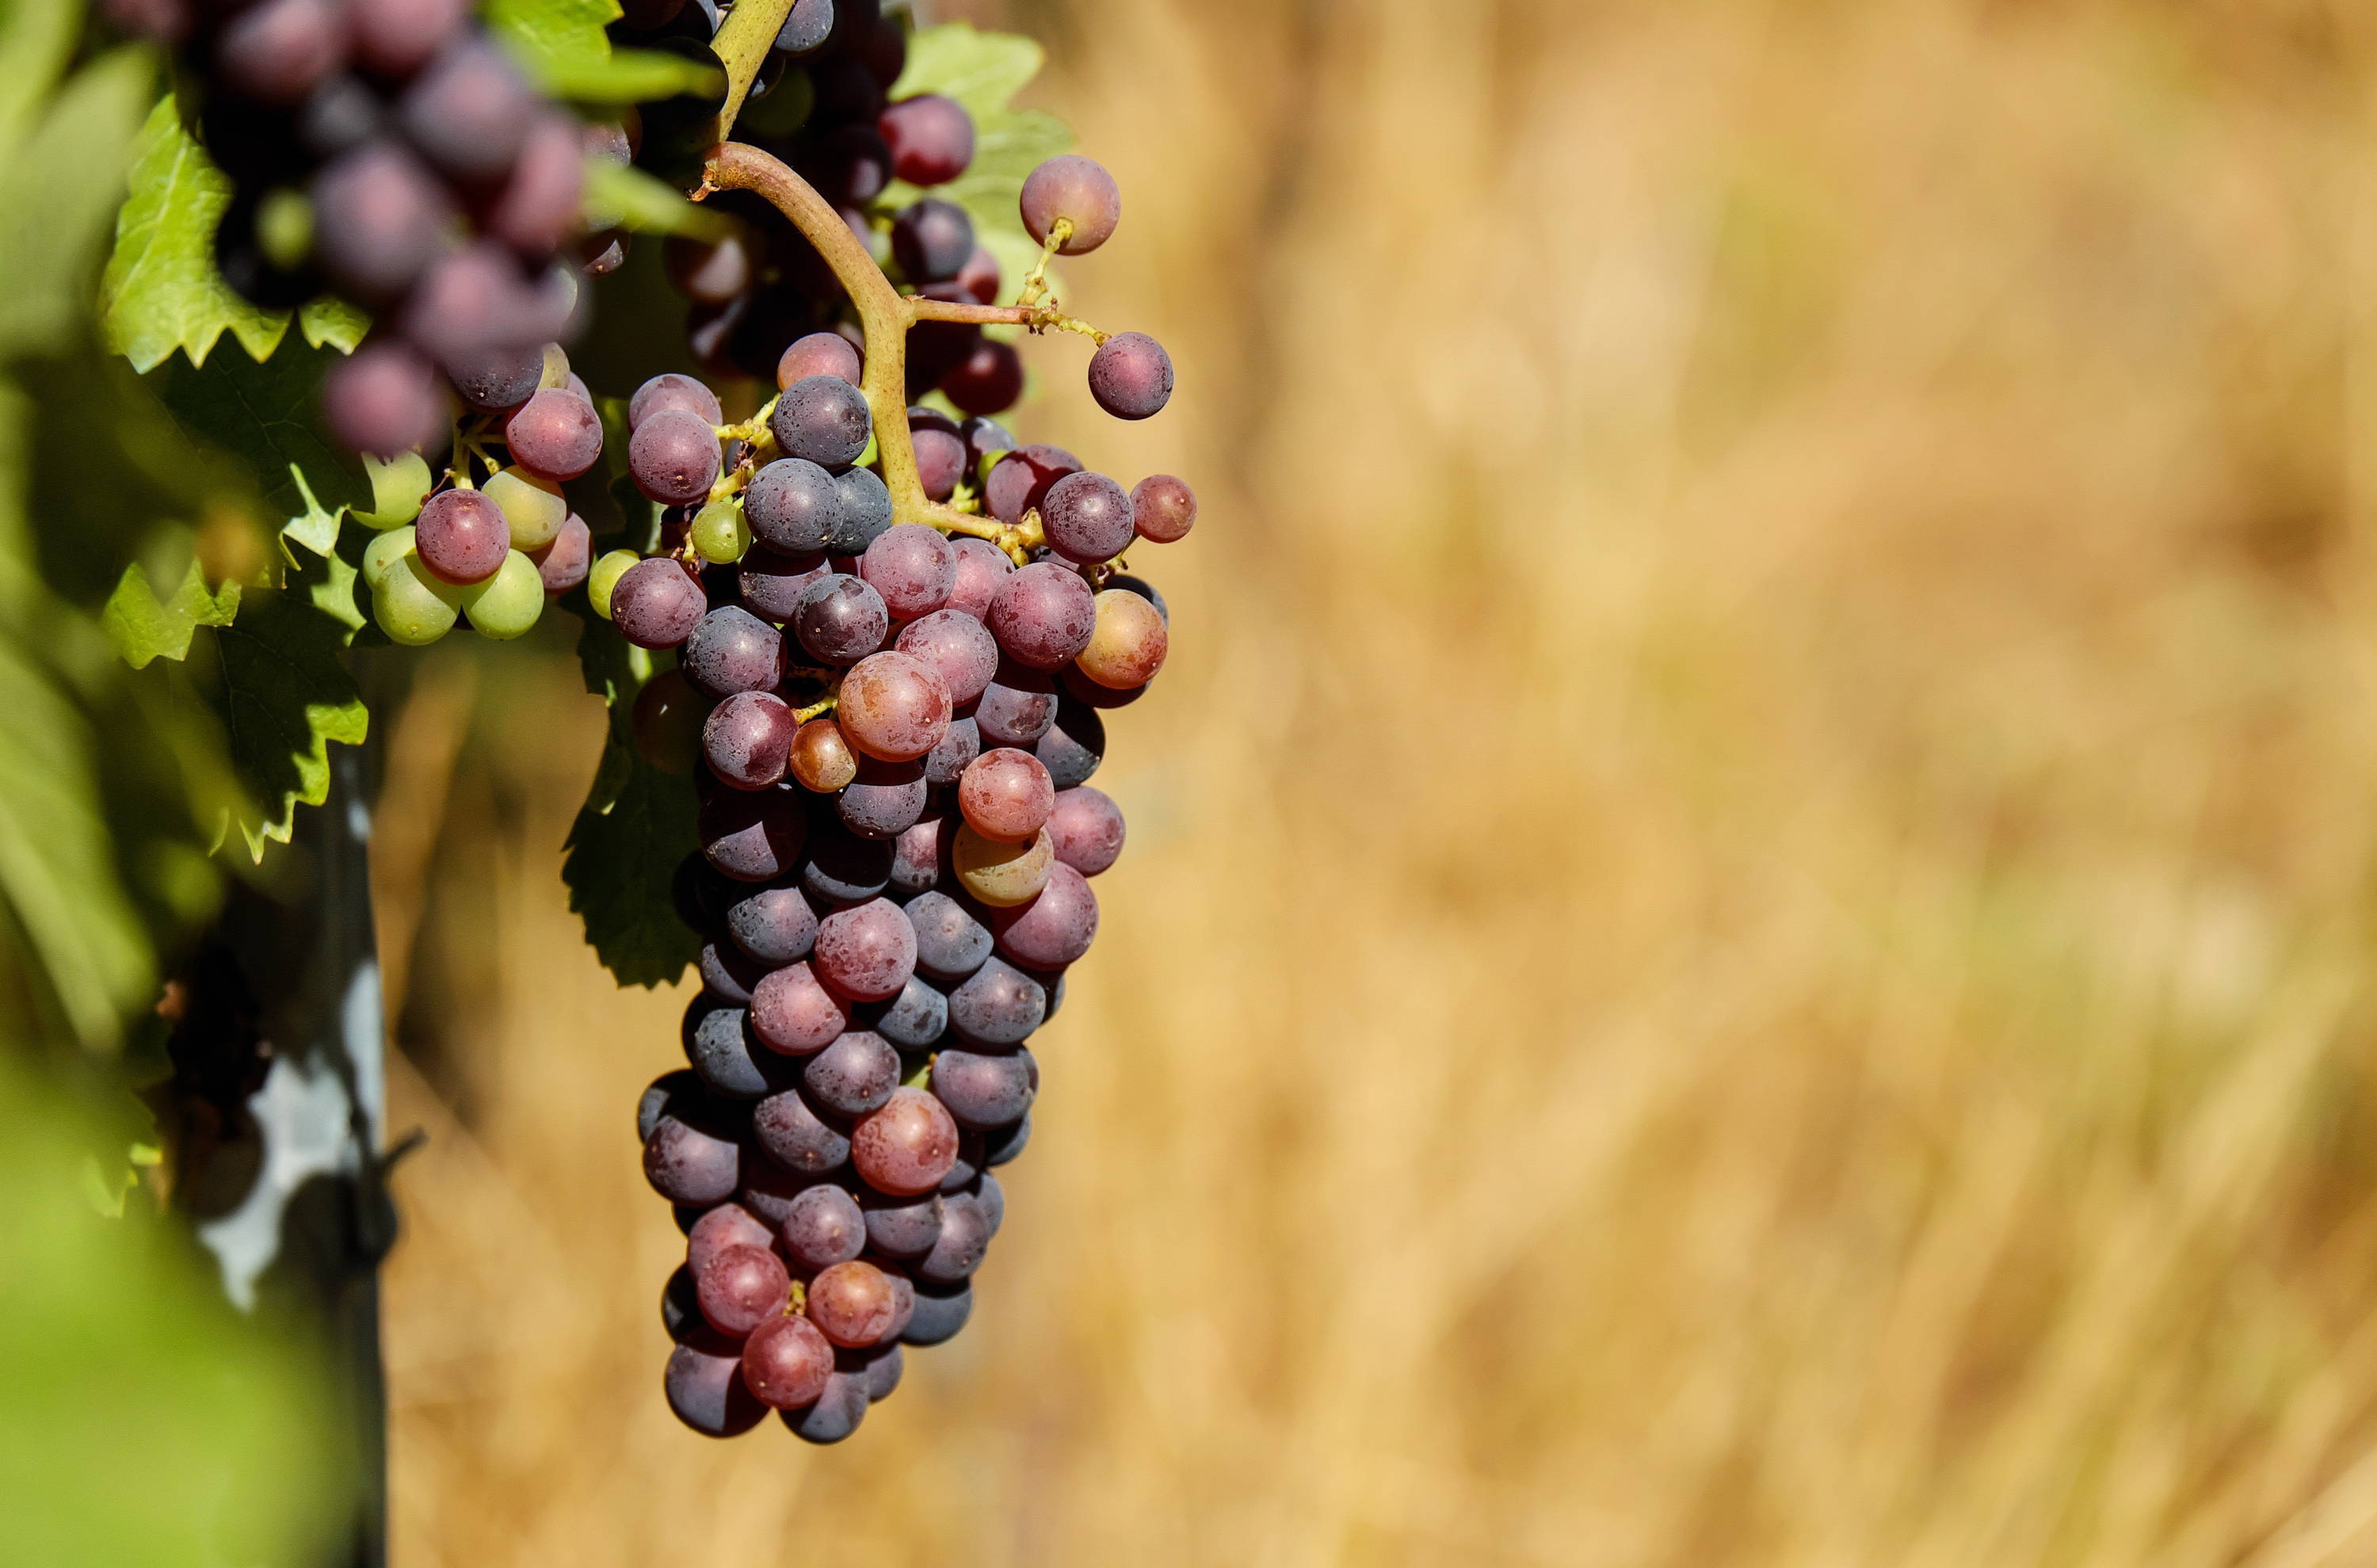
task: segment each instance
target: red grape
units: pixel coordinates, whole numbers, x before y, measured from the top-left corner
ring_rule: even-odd
[[[1198,512],[1193,490],[1182,480],[1168,474],[1155,474],[1141,480],[1131,493],[1135,528],[1140,536],[1154,543],[1175,543],[1189,532]]]
[[[967,823],[985,838],[1018,844],[1034,838],[1048,820],[1057,794],[1045,768],[1033,756],[1017,748],[1000,748],[983,753],[962,774],[958,784],[958,803]]]
[[[1034,240],[1045,244],[1058,218],[1070,219],[1073,230],[1059,248],[1059,254],[1080,255],[1095,249],[1112,234],[1119,220],[1119,190],[1112,176],[1100,163],[1078,154],[1063,154],[1042,162],[1027,176],[1020,192],[1019,206],[1024,226]]]
[[[1125,844],[1126,824],[1118,807],[1103,792],[1084,785],[1059,791],[1047,822],[1057,860],[1086,877],[1094,877],[1112,866]]]
[[[462,584],[483,581],[501,567],[509,549],[509,527],[499,506],[477,490],[449,489],[430,497],[416,520],[415,549],[422,563],[447,581]]]
[[[796,963],[766,974],[754,988],[749,1011],[751,1027],[762,1044],[783,1054],[805,1055],[824,1049],[849,1026],[849,1005],[819,984],[808,963]]]
[[[762,1246],[729,1245],[720,1250],[695,1275],[701,1315],[721,1334],[741,1339],[770,1318],[782,1315],[788,1302],[790,1277],[782,1261]]]
[[[785,1315],[759,1324],[747,1337],[742,1351],[742,1378],[753,1396],[770,1408],[789,1409],[815,1403],[825,1391],[834,1367],[833,1347],[807,1318]]]
[[[936,668],[921,660],[896,651],[868,655],[853,665],[841,683],[837,718],[844,735],[856,750],[881,760],[902,761],[923,757],[942,738],[951,719],[951,695]]]
[[[899,905],[880,897],[827,916],[820,921],[811,961],[818,979],[836,995],[860,1001],[880,1001],[897,995],[915,968],[917,951],[915,932]]]

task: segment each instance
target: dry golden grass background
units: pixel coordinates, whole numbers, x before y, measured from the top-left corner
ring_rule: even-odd
[[[409,1230],[390,1270],[396,1561],[405,1568],[1105,1564],[2311,1564],[2377,1562],[2377,1059],[2368,969],[2377,823],[2377,18],[2343,4],[1475,0],[1040,0],[941,9],[1040,33],[1053,67],[1036,90],[1123,179],[1129,215],[1115,245],[1071,273],[1084,314],[1164,338],[1183,388],[1165,417],[1126,429],[1087,406],[1076,343],[1035,348],[1049,392],[1027,425],[1125,478],[1175,469],[1200,488],[1200,532],[1147,561],[1175,608],[1176,656],[1151,700],[1119,715],[1101,783],[1131,817],[1099,942],[1038,1048],[1046,1091],[972,1323],[838,1450],[685,1434],[662,1405],[657,1292],[681,1241],[639,1178],[629,1120],[639,1085],[675,1060],[679,995],[615,992],[565,914],[556,851],[594,760],[600,718],[555,649],[446,653],[391,725],[381,918],[402,1015],[394,1122],[433,1134],[398,1182]]]

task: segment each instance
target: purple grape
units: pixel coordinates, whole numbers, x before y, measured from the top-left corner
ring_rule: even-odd
[[[729,1100],[749,1100],[784,1087],[788,1075],[774,1053],[758,1047],[751,1033],[746,1008],[719,1006],[705,997],[695,998],[683,1023],[683,1044],[689,1063],[710,1089]]]
[[[772,966],[787,965],[806,956],[813,947],[818,921],[813,908],[796,887],[772,887],[748,893],[730,905],[723,918],[730,936],[739,949],[757,962]]]
[[[812,962],[821,982],[835,994],[856,1001],[881,1001],[897,995],[917,963],[915,934],[901,907],[881,897],[827,915],[820,922]]]
[[[590,572],[592,555],[591,531],[580,516],[570,512],[554,539],[540,550],[531,553],[548,598],[564,594],[583,583]]]
[[[779,1412],[780,1419],[794,1435],[808,1442],[823,1445],[842,1442],[857,1430],[866,1416],[868,1401],[866,1375],[838,1370],[829,1377],[825,1391],[814,1404]]]
[[[1022,185],[1018,202],[1024,227],[1034,240],[1045,244],[1058,218],[1071,220],[1072,232],[1059,248],[1059,254],[1077,255],[1094,250],[1111,235],[1119,221],[1119,190],[1111,174],[1096,162],[1074,153],[1051,158],[1034,168]]]
[[[815,582],[831,572],[822,554],[783,555],[761,545],[748,551],[738,565],[737,587],[746,605],[758,616],[778,623],[789,622],[796,613],[801,599]]]
[[[879,196],[891,177],[892,153],[883,138],[869,126],[844,124],[825,136],[813,157],[803,161],[818,191],[837,207],[863,207]]]
[[[323,394],[324,417],[334,437],[349,449],[387,458],[430,443],[446,425],[446,409],[429,363],[401,342],[385,341],[365,346],[330,368],[325,377]]]
[[[587,472],[601,455],[603,433],[600,418],[587,399],[563,388],[536,390],[506,423],[505,442],[514,461],[539,475],[558,482],[575,478]]]
[[[262,0],[230,19],[216,39],[216,67],[227,87],[259,102],[281,106],[295,105],[345,65],[348,39],[343,8],[333,0]]]
[[[467,0],[346,0],[346,13],[356,57],[364,67],[386,79],[402,80],[419,70],[448,38],[463,26],[468,11]]]
[[[894,1196],[867,1190],[862,1193],[861,1203],[869,1248],[881,1256],[907,1259],[920,1257],[932,1250],[944,1223],[942,1201],[938,1191],[914,1196]]]
[[[1052,782],[1060,793],[1084,784],[1097,771],[1105,745],[1105,725],[1096,710],[1068,696],[1060,697],[1054,721],[1034,744],[1033,752],[1047,770]]]
[[[501,52],[474,30],[462,30],[423,71],[400,99],[397,114],[408,137],[436,164],[460,182],[484,185],[501,179],[517,161],[537,113],[539,97]]]
[[[887,889],[895,851],[890,842],[859,837],[835,821],[818,828],[801,869],[802,886],[815,900],[837,907],[866,902],[882,895]]]
[[[699,1122],[707,1115],[708,1099],[697,1075],[688,1069],[677,1069],[663,1074],[648,1086],[639,1099],[637,1127],[638,1143],[648,1143],[663,1117],[674,1111],[681,1121]]]
[[[974,715],[984,745],[1032,750],[1054,723],[1059,701],[1054,684],[1044,673],[1006,663],[979,698]]]
[[[657,1192],[673,1203],[711,1204],[732,1198],[739,1183],[740,1152],[737,1143],[679,1118],[672,1112],[662,1115],[644,1144],[644,1169],[648,1180]]]
[[[1135,535],[1135,516],[1130,497],[1117,482],[1103,474],[1084,471],[1062,477],[1050,486],[1041,507],[1043,527],[1051,548],[1070,560],[1085,564],[1102,563],[1122,553]]]
[[[852,1118],[862,1117],[885,1104],[899,1083],[902,1069],[897,1052],[877,1033],[855,1030],[844,1033],[830,1046],[806,1059],[801,1080],[810,1102],[823,1110]]]
[[[628,466],[631,478],[645,497],[666,505],[691,505],[706,499],[720,473],[721,456],[716,431],[695,413],[679,407],[651,411],[634,427],[629,440]]]
[[[449,583],[467,584],[484,581],[502,566],[509,548],[509,527],[499,506],[477,490],[448,489],[430,497],[416,520],[415,547],[421,562]]]
[[[720,789],[702,804],[699,827],[705,858],[714,868],[737,881],[771,882],[795,868],[806,840],[806,815],[794,796],[782,790],[753,793]]]
[[[803,1099],[797,1088],[775,1094],[759,1101],[752,1111],[753,1135],[765,1155],[791,1171],[810,1176],[821,1176],[844,1167],[851,1154],[848,1134],[823,1119]]]
[[[1182,480],[1168,474],[1154,474],[1141,480],[1131,491],[1136,532],[1143,538],[1158,544],[1177,542],[1189,532],[1198,512],[1193,490]]]
[[[963,442],[953,433],[931,428],[913,431],[913,442],[921,482],[927,497],[936,501],[948,501],[966,473],[966,454]]]
[[[1032,1127],[1031,1118],[1028,1114],[1011,1128],[992,1131],[985,1137],[983,1163],[987,1170],[1010,1163],[1023,1153],[1029,1143]]]
[[[858,569],[862,580],[876,589],[892,620],[912,621],[939,612],[955,582],[956,557],[939,533],[923,524],[908,523],[890,527],[866,546]]]
[[[547,113],[535,121],[501,191],[485,207],[483,227],[532,260],[549,260],[561,245],[577,229],[583,205],[585,173],[579,120],[563,113]]]
[[[1027,666],[1045,671],[1061,669],[1087,648],[1096,622],[1094,593],[1078,573],[1050,563],[1036,563],[1017,570],[1002,583],[992,604],[986,623],[1005,652]]]
[[[791,624],[803,648],[823,664],[842,665],[854,664],[880,647],[889,629],[890,618],[881,598],[873,588],[855,576],[835,573],[819,578],[805,592]]]
[[[972,116],[955,101],[937,94],[923,94],[889,105],[878,118],[877,128],[889,150],[894,174],[914,186],[928,186],[946,183],[962,174],[974,158],[975,128]]]
[[[1005,1210],[1003,1189],[997,1179],[985,1168],[973,1195],[994,1238],[1002,1224]],[[990,1161],[987,1137],[985,1148],[985,1165],[1003,1163],[1021,1152],[1022,1143],[1028,1137],[1030,1119],[1028,1115],[1015,1128],[987,1136],[997,1137],[1004,1133],[1013,1136],[1012,1147],[1002,1149],[1005,1160]]]
[[[925,777],[928,785],[938,787],[954,784],[983,750],[981,734],[976,717],[970,715],[952,720],[942,738],[924,760]]]
[[[679,657],[679,667],[697,688],[714,698],[729,698],[740,693],[771,692],[782,679],[784,669],[783,640],[777,628],[738,606],[729,605],[708,612],[687,640]]]
[[[875,1032],[897,1047],[911,1051],[926,1049],[939,1038],[947,1025],[947,999],[938,989],[913,975],[896,998],[884,1007],[875,1021]]]
[[[737,229],[714,239],[697,239],[683,235],[670,237],[663,245],[663,269],[673,286],[699,304],[723,306],[749,289],[756,267],[753,252],[757,241]]]
[[[1094,877],[1111,867],[1121,853],[1126,838],[1126,824],[1121,812],[1112,799],[1095,788],[1074,786],[1060,791],[1047,823],[1057,860],[1084,877]]]
[[[926,815],[902,832],[894,842],[894,852],[888,892],[896,901],[911,898],[934,887],[938,876],[940,819]],[[927,784],[932,782],[929,757],[926,762]]]
[[[1096,350],[1089,365],[1088,380],[1093,398],[1107,413],[1128,420],[1144,420],[1164,409],[1174,389],[1174,370],[1167,353],[1154,339],[1139,332],[1127,332],[1109,338]]]
[[[786,1208],[778,1227],[788,1257],[804,1272],[812,1273],[860,1257],[868,1238],[861,1204],[844,1189],[831,1183],[820,1183],[803,1190]]]
[[[985,337],[976,343],[964,359],[941,377],[940,389],[952,403],[971,415],[986,415],[1001,413],[1014,406],[1024,391],[1024,369],[1018,351],[1010,344]]]
[[[993,1054],[947,1047],[936,1054],[931,1071],[931,1089],[960,1126],[978,1131],[1017,1121],[1028,1110],[1037,1088],[1036,1066],[1028,1048],[1021,1047]]]
[[[543,352],[532,345],[481,347],[448,355],[443,362],[449,380],[467,404],[483,411],[496,412],[518,408],[533,397],[543,367]]]
[[[454,213],[440,186],[413,155],[394,142],[371,139],[328,164],[311,183],[316,257],[341,292],[376,307],[393,302],[413,284],[449,244],[446,232]]]
[[[716,942],[705,942],[698,963],[705,995],[733,1008],[748,1008],[752,988],[768,970],[734,948],[722,948]]]
[[[708,1437],[725,1438],[745,1433],[765,1418],[769,1411],[746,1386],[739,1347],[733,1354],[714,1354],[688,1344],[674,1347],[664,1373],[664,1392],[669,1407],[687,1427]]]
[[[1015,569],[1007,555],[986,541],[970,536],[956,536],[950,541],[957,558],[955,578],[948,606],[981,621],[986,616],[997,589]]]
[[[1065,449],[1041,444],[1014,449],[994,466],[985,486],[985,499],[995,516],[1009,525],[1019,522],[1026,511],[1039,508],[1048,490],[1058,479],[1081,470],[1081,464]]]
[[[1060,860],[1050,867],[1048,881],[1028,904],[995,911],[992,923],[999,952],[1012,962],[1042,971],[1059,970],[1082,957],[1092,944],[1099,923],[1096,899],[1081,871]]]
[[[971,1287],[962,1285],[954,1287],[921,1287],[916,1290],[914,1311],[900,1336],[903,1344],[920,1347],[929,1347],[944,1343],[962,1330],[970,1316],[972,1302]]]
[[[896,215],[891,228],[892,250],[900,268],[912,282],[922,284],[953,279],[969,261],[976,243],[971,221],[963,209],[953,203],[928,197],[910,205]]]
[[[1018,1045],[1045,1021],[1048,997],[1040,983],[1000,958],[991,957],[950,995],[950,1026],[967,1039],[991,1046]]]
[[[867,402],[858,389],[837,375],[812,375],[794,383],[781,394],[769,424],[780,449],[788,457],[800,458],[830,469],[841,469],[855,461],[866,446],[872,429]]]
[[[808,377],[823,375],[835,377],[855,386],[863,376],[863,360],[858,349],[834,331],[810,333],[794,341],[784,351],[778,363],[777,378],[780,391]]]
[[[974,469],[990,454],[1015,450],[1017,444],[1011,433],[991,418],[976,416],[962,421],[958,432],[967,445],[970,470]]]
[[[771,47],[776,52],[795,56],[810,54],[823,47],[830,34],[836,19],[836,0],[797,0],[781,28]]]
[[[923,760],[886,761],[862,756],[857,775],[834,800],[840,821],[854,833],[876,840],[896,839],[918,821],[929,795]]]
[[[933,1243],[914,1267],[917,1282],[947,1286],[964,1283],[978,1267],[986,1254],[995,1227],[977,1198],[969,1193],[959,1193],[943,1199],[940,1221]]]
[[[746,689],[728,697],[711,712],[702,728],[703,756],[714,776],[735,788],[754,791],[767,789],[783,778],[792,738],[798,725],[789,706],[770,691]]]
[[[729,1202],[704,1211],[687,1232],[687,1268],[697,1276],[712,1259],[731,1245],[771,1250],[775,1239],[772,1228],[737,1203]]]
[[[979,970],[993,952],[994,938],[989,928],[955,898],[939,892],[926,892],[911,900],[904,909],[915,936],[917,951],[916,970],[943,984],[961,981]]]
[[[692,413],[711,427],[723,422],[723,410],[715,394],[699,381],[678,373],[663,373],[642,383],[629,400],[627,421],[631,431],[639,426],[647,416],[672,408]]]
[[[648,649],[672,649],[684,643],[706,614],[707,599],[700,582],[673,557],[656,557],[632,566],[613,587],[610,603],[613,621],[628,641]]]
[[[826,547],[837,555],[860,555],[892,526],[893,509],[887,485],[873,471],[864,468],[854,468],[834,478],[841,516]]]

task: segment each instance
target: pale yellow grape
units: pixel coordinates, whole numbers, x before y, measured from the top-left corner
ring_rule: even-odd
[[[753,538],[738,499],[728,497],[709,502],[697,514],[690,527],[690,538],[698,553],[706,560],[720,564],[737,562],[748,549]]]
[[[542,577],[534,562],[519,549],[512,549],[494,575],[464,591],[461,604],[474,630],[492,640],[510,640],[524,634],[535,625],[546,602]]]
[[[458,617],[460,590],[437,579],[409,552],[389,569],[373,592],[375,620],[393,641],[409,647],[433,643],[452,628]]]
[[[952,864],[960,883],[978,901],[995,908],[1014,907],[1032,901],[1047,882],[1054,857],[1054,842],[1045,827],[1028,843],[1002,843],[986,838],[967,823],[957,828],[952,845]]]
[[[557,536],[569,510],[558,485],[515,466],[496,473],[481,487],[483,493],[501,509],[508,525],[510,547],[524,552],[541,549]]]
[[[427,462],[417,453],[404,452],[385,462],[367,454],[362,459],[374,490],[373,510],[354,513],[358,521],[374,530],[392,530],[410,523],[416,518],[434,484]]]
[[[361,572],[367,587],[376,590],[394,566],[413,551],[416,530],[409,524],[379,534],[367,545],[363,554]]]
[[[591,604],[597,614],[607,619],[612,616],[611,597],[613,588],[626,572],[642,558],[635,552],[628,550],[615,550],[607,553],[596,561],[589,572],[587,589]]]
[[[550,389],[567,387],[573,371],[566,353],[557,343],[547,343],[543,352],[543,365],[537,389]]]

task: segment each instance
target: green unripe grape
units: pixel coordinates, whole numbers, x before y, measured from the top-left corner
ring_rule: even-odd
[[[624,549],[608,552],[597,560],[590,571],[586,585],[590,601],[597,614],[607,619],[611,616],[611,592],[619,579],[642,558],[635,552]]]
[[[690,527],[690,539],[696,550],[705,560],[722,564],[738,561],[749,548],[753,539],[738,499],[730,497],[708,502],[696,516]]]
[[[393,641],[407,646],[421,646],[436,641],[452,628],[458,618],[460,590],[438,581],[410,553],[387,572],[373,592],[375,620]]]
[[[415,527],[408,524],[379,534],[367,545],[363,554],[361,572],[367,587],[376,590],[393,568],[413,550],[416,534]]]
[[[358,520],[372,529],[386,531],[402,526],[414,521],[434,484],[427,462],[417,453],[404,452],[385,462],[367,455],[362,459],[375,493],[372,511],[354,513]]]
[[[475,631],[493,640],[508,640],[521,636],[534,626],[546,602],[542,577],[534,562],[518,549],[512,549],[494,575],[462,591],[461,606]]]
[[[870,428],[868,440],[856,460],[854,466],[861,467],[869,467],[876,464],[879,457],[879,449],[877,437]]]
[[[567,516],[568,507],[557,485],[514,466],[496,473],[481,487],[482,494],[497,505],[508,524],[510,547],[523,552],[541,549],[556,536]]]

